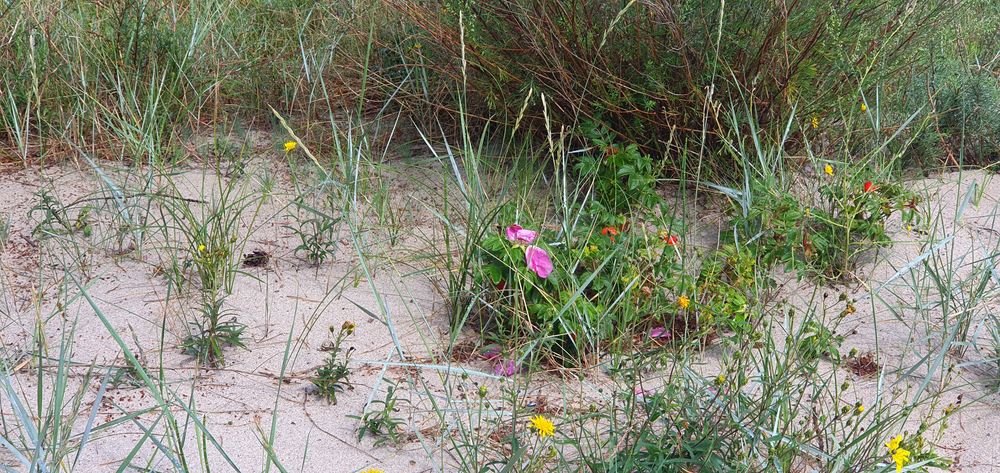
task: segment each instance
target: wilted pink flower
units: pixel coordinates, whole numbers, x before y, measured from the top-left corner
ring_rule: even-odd
[[[655,339],[670,338],[671,334],[669,330],[662,326],[660,326],[652,329],[649,334],[650,338]]]
[[[499,363],[494,367],[494,374],[498,376],[510,377],[515,375],[520,371],[514,359],[507,360],[501,359]]]
[[[520,225],[513,224],[506,228],[506,238],[513,243],[522,244],[530,244],[537,238],[537,232],[535,231],[524,229]]]
[[[526,264],[527,262],[528,269],[534,272],[540,277],[544,279],[553,271],[553,265],[546,251],[536,246],[528,246],[525,250]]]

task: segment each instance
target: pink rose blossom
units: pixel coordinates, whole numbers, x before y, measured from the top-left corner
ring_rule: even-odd
[[[510,241],[517,244],[530,244],[537,238],[537,232],[535,231],[524,229],[520,225],[513,224],[506,228],[506,238]]]
[[[544,279],[553,271],[553,265],[546,251],[536,246],[528,246],[525,250],[525,255],[528,269],[534,272],[540,277]]]

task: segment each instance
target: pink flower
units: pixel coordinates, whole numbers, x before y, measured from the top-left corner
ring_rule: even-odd
[[[527,262],[528,269],[534,272],[540,277],[544,279],[553,271],[553,265],[546,251],[536,246],[528,246],[525,250],[526,264]]]
[[[516,363],[514,359],[506,360],[501,359],[499,363],[494,367],[494,374],[498,376],[511,377],[518,373],[520,370]]]
[[[639,386],[635,386],[634,391],[637,400],[644,400],[648,396],[649,396],[655,393],[651,390],[646,390]]]
[[[506,238],[510,241],[517,244],[530,244],[537,238],[537,232],[535,231],[524,229],[520,225],[513,224],[506,228]]]
[[[671,334],[669,330],[662,326],[656,327],[651,330],[649,334],[650,338],[653,339],[670,338]]]

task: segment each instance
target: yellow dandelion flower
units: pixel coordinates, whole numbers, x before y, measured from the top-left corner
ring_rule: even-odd
[[[904,465],[909,462],[909,458],[912,452],[902,448],[897,448],[892,454],[892,459],[895,463],[897,473],[901,472]]]
[[[677,301],[678,305],[681,309],[686,309],[688,308],[690,304],[690,300],[687,296],[683,295],[682,295],[680,296],[679,296]]]
[[[541,437],[553,436],[555,430],[555,425],[548,419],[540,414],[530,419],[531,427],[536,430],[537,434]]]
[[[900,434],[895,437],[885,444],[886,447],[889,451],[891,453],[898,449],[904,437]]]
[[[824,170],[825,174],[832,176],[834,175],[834,169],[832,165],[828,164],[824,165]]]
[[[818,116],[814,115],[811,120],[811,124],[813,129],[818,129],[819,125],[819,120]]]
[[[861,107],[861,111],[864,112],[868,109],[866,104],[864,103],[862,103],[860,109]]]
[[[202,244],[199,244],[197,248],[198,252],[201,253],[205,252],[206,248],[206,245]]]
[[[284,149],[286,152],[290,152],[294,150],[297,146],[297,142],[295,141],[288,141],[284,143]]]

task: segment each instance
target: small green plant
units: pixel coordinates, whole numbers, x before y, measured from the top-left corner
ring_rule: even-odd
[[[222,309],[223,299],[205,302],[201,311],[201,316],[190,323],[193,332],[182,342],[181,347],[185,354],[193,356],[203,363],[213,366],[223,366],[225,362],[224,348],[229,347],[246,347],[241,338],[246,326],[238,321],[234,315],[227,320],[224,319],[232,314]]]
[[[798,339],[797,348],[800,355],[807,362],[812,362],[822,358],[830,358],[835,361],[839,361],[839,347],[844,337],[833,334],[831,330],[815,319],[812,319],[805,322],[804,326],[801,332],[801,338]]]
[[[890,245],[891,241],[886,232],[886,222],[893,213],[900,212],[904,227],[909,228],[920,223],[920,216],[916,209],[917,197],[896,184],[888,183],[876,184],[857,175],[840,178],[832,165],[826,163],[818,190],[819,199],[811,205],[802,198],[780,189],[770,188],[757,188],[747,216],[737,218],[735,224],[738,229],[746,229],[741,236],[744,241],[753,241],[757,247],[764,265],[779,264],[802,275],[818,275],[833,279],[841,279],[850,274],[865,251],[876,247]]]
[[[10,237],[11,223],[11,219],[1,216],[0,217],[0,252],[5,248]]]
[[[653,159],[648,155],[642,153],[636,144],[623,145],[614,141],[607,129],[591,125],[587,129],[587,133],[596,148],[596,152],[583,155],[576,166],[577,177],[582,180],[592,180],[593,184],[592,200],[589,209],[593,214],[608,216],[628,215],[637,212],[648,212],[654,210],[661,204],[662,200],[656,191],[656,178],[661,169],[654,167]]]
[[[319,265],[336,254],[337,244],[335,231],[339,218],[334,219],[320,217],[316,217],[300,221],[298,227],[287,227],[299,238],[300,242],[294,249],[294,254],[303,256],[314,265]]]
[[[73,231],[81,233],[85,237],[90,237],[94,231],[91,222],[91,207],[85,205],[77,215],[72,226]]]
[[[367,434],[375,437],[374,445],[378,447],[389,443],[399,442],[402,431],[401,426],[404,425],[404,420],[396,416],[399,409],[396,405],[399,401],[397,397],[396,386],[389,384],[384,400],[371,401],[372,406],[377,405],[381,407],[367,411],[361,416],[347,416],[361,421],[357,433],[357,440],[362,440]]]
[[[218,190],[211,200],[192,199],[183,197],[175,182],[168,181],[168,190],[160,193],[163,222],[161,229],[166,241],[177,241],[175,250],[179,256],[173,260],[167,275],[177,290],[183,291],[193,272],[203,299],[211,301],[224,297],[232,292],[234,279],[239,270],[244,248],[250,233],[245,229],[255,227],[263,205],[268,199],[273,189],[274,181],[266,176],[260,180],[260,189],[248,189],[249,177],[227,179],[220,175],[216,175],[214,184]],[[207,180],[201,184],[207,188],[211,183]]]
[[[345,352],[342,348],[342,343],[355,332],[356,325],[347,320],[339,329],[332,342],[326,344],[320,349],[328,353],[325,363],[318,368],[315,375],[311,380],[320,395],[326,398],[329,403],[337,404],[336,393],[343,391],[345,387],[352,388],[349,378],[350,374],[349,364],[354,348],[350,347]],[[330,327],[330,332],[334,333],[334,327]]]
[[[45,189],[38,191],[35,195],[39,199],[38,203],[29,210],[29,216],[34,218],[36,214],[42,214],[37,219],[37,223],[31,233],[37,237],[46,237],[58,235],[63,235],[72,233],[74,229],[74,224],[65,207],[59,200]]]
[[[697,293],[699,297],[699,312],[698,323],[705,330],[712,330],[719,327],[735,331],[749,331],[753,323],[752,308],[754,295],[772,285],[768,276],[754,271],[757,263],[756,255],[750,247],[727,243],[711,254],[702,264],[697,280]]]

